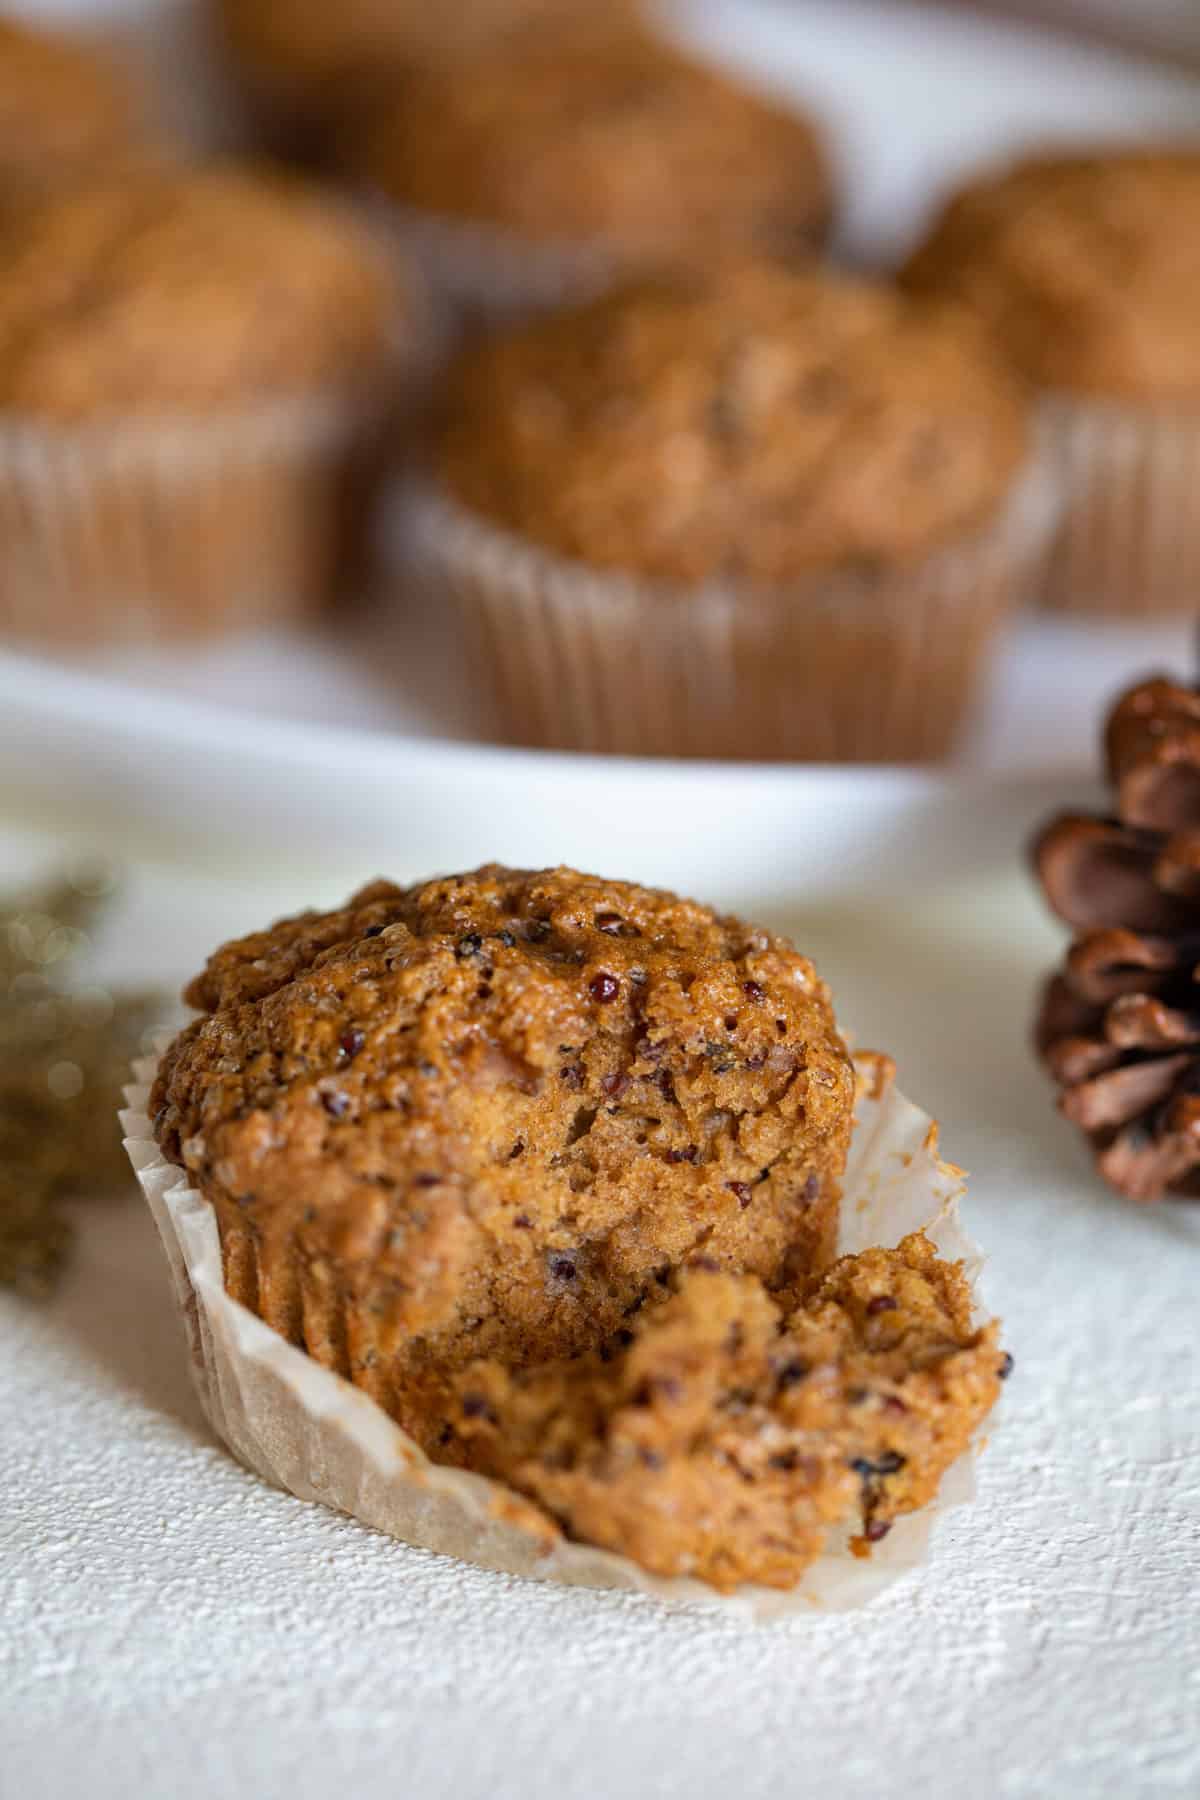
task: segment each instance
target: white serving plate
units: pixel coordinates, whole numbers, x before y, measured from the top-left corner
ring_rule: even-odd
[[[513,783],[541,783],[532,765],[501,759],[466,762],[449,744],[479,741],[468,706],[454,686],[454,668],[377,617],[324,633],[282,632],[195,651],[110,652],[77,661],[69,670],[0,650],[0,783],[42,807],[50,800],[95,818],[121,812],[147,834],[233,840],[250,829],[277,853],[318,832],[330,846],[366,855],[378,840],[397,783],[423,788],[451,860],[457,841],[477,841],[474,824],[525,807]],[[1168,135],[1200,128],[1200,82],[1016,27],[909,4],[850,0],[662,0],[663,15],[686,41],[813,108],[826,120],[847,197],[842,249],[853,258],[884,263],[903,249],[940,193],[968,169],[1031,140]],[[1019,623],[1004,647],[962,749],[960,769],[1010,772],[1091,766],[1098,713],[1114,690],[1148,665],[1192,666],[1185,626],[1097,626],[1031,619]],[[157,60],[180,88],[196,86],[197,53],[182,0],[24,0],[27,13],[131,24],[157,46]],[[645,836],[653,841],[703,781],[720,795],[720,777],[660,769],[650,777],[646,795],[671,801],[646,819]],[[606,808],[603,772],[581,763],[564,838],[570,853],[593,808]],[[786,810],[786,791],[773,779],[762,786]]]
[[[694,889],[730,905],[748,904],[772,891],[843,892],[885,861],[897,886],[940,873],[948,878],[995,852],[998,819],[1013,849],[1044,796],[1093,788],[1090,777],[1017,776],[992,788],[986,816],[978,810],[978,783],[927,771],[641,761],[500,749],[256,716],[8,657],[0,662],[0,817],[56,827],[65,840],[124,843],[129,849],[259,880],[268,866],[280,882],[315,881],[318,900],[384,871],[410,877],[499,857],[527,867],[554,862],[631,871],[671,886],[683,866]]]
[[[413,1551],[261,1487],[206,1436],[188,1385],[183,1344],[151,1222],[136,1199],[80,1206],[81,1255],[59,1298],[41,1310],[0,1295],[0,1744],[0,1791],[32,1800],[87,1788],[95,1800],[259,1794],[318,1800],[342,1790],[365,1800],[588,1800],[601,1796],[877,1799],[881,1793],[1086,1800],[1195,1793],[1200,1783],[1194,1676],[1200,1660],[1199,1392],[1195,1346],[1200,1209],[1135,1210],[1104,1194],[1026,1047],[1034,984],[1060,943],[1027,884],[1018,849],[1049,793],[883,773],[661,772],[619,762],[574,773],[568,759],[507,759],[462,752],[470,764],[516,770],[522,805],[448,821],[412,785],[396,784],[377,865],[415,874],[444,862],[587,847],[586,861],[740,904],[791,930],[829,976],[858,1039],[896,1052],[904,1086],[942,1119],[944,1152],[975,1171],[965,1224],[991,1255],[985,1290],[1018,1361],[981,1463],[979,1500],[941,1525],[932,1562],[861,1615],[806,1618],[756,1630],[627,1598],[520,1584]],[[355,859],[300,822],[291,866],[265,851],[219,867],[136,861],[127,909],[96,949],[99,975],[182,980],[219,938],[300,903],[345,892]],[[62,837],[0,833],[0,877],[64,848]],[[228,759],[213,767],[214,786],[235,786]]]

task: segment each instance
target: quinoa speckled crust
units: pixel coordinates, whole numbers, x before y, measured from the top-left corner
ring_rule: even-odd
[[[13,215],[0,234],[0,405],[6,412],[62,421],[117,415],[126,421],[161,415],[241,410],[256,399],[355,386],[387,362],[389,322],[397,299],[369,242],[337,205],[292,179],[218,168],[152,173],[90,187]]]
[[[492,867],[406,889],[378,882],[334,914],[306,914],[218,951],[186,997],[207,1012],[167,1052],[152,1099],[157,1139],[217,1209],[229,1289],[289,1339],[368,1390],[440,1459],[462,1457],[448,1419],[449,1379],[478,1356],[516,1368],[590,1350],[667,1292],[672,1272],[696,1254],[781,1291],[829,1264],[835,1245],[842,1168],[850,1132],[855,1078],[823,983],[787,942],[669,894],[561,870],[533,874]]]
[[[829,1524],[860,1519],[859,1551],[883,1536],[896,1516],[926,1504],[991,1408],[1011,1362],[997,1350],[998,1326],[972,1327],[970,1289],[959,1268],[938,1261],[928,1241],[916,1234],[894,1251],[872,1250],[841,1260],[791,1305],[774,1303],[755,1279],[691,1267],[676,1278],[671,1298],[637,1316],[619,1342],[571,1361],[518,1372],[484,1361],[464,1371],[457,1383],[456,1423],[472,1465],[540,1502],[568,1534],[630,1556],[658,1575],[696,1577],[724,1590],[746,1581],[790,1588],[819,1553]]]
[[[976,527],[994,513],[1010,489],[1026,448],[1026,398],[968,316],[914,304],[881,286],[826,274],[741,263],[710,282],[640,287],[492,338],[463,358],[454,370],[438,458],[438,470],[453,498],[533,543],[597,568],[623,568],[678,584],[737,578],[766,587],[836,566],[901,565]]]
[[[972,185],[951,201],[904,273],[909,287],[964,299],[992,326],[1001,345],[1030,378],[1043,386],[1165,406],[1200,403],[1200,333],[1196,328],[1200,265],[1200,147],[1039,156]]]
[[[149,153],[149,135],[135,83],[117,63],[85,41],[6,18],[0,20],[0,206],[94,177],[103,165],[132,163]]]
[[[390,198],[417,209],[494,226],[529,242],[600,243],[631,267],[692,265],[736,252],[796,255],[811,252],[824,236],[830,213],[829,179],[814,127],[797,113],[648,37],[625,32],[588,46],[561,45],[473,59],[465,68],[429,66],[413,74],[395,103],[348,137],[343,156],[350,171]]]

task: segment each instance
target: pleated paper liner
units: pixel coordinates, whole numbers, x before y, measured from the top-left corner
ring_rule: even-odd
[[[441,311],[443,323],[451,334],[480,326],[495,326],[585,300],[604,292],[621,277],[623,264],[615,249],[599,242],[529,241],[490,224],[407,207],[378,192],[369,192],[364,200],[367,216],[405,265],[416,267]]]
[[[699,1604],[756,1620],[781,1614],[858,1608],[927,1559],[932,1529],[939,1515],[973,1498],[973,1452],[951,1467],[935,1504],[897,1521],[888,1536],[865,1561],[850,1552],[847,1532],[831,1534],[826,1549],[795,1588],[785,1593],[747,1586],[726,1597],[691,1579],[661,1579],[621,1556],[560,1537],[537,1510],[508,1488],[473,1474],[433,1464],[375,1401],[295,1347],[226,1293],[215,1210],[159,1152],[146,1111],[157,1059],[137,1063],[123,1119],[130,1158],[158,1226],[187,1331],[194,1382],[211,1427],[240,1461],[266,1481],[301,1499],[322,1503],[396,1539],[488,1569],[567,1585],[638,1592],[675,1604]],[[896,1091],[885,1059],[862,1058],[855,1130],[847,1166],[838,1255],[896,1242],[922,1228],[944,1259],[963,1262],[976,1295],[981,1256],[962,1230],[957,1212],[966,1177],[939,1157],[936,1125]]]
[[[1120,618],[1195,614],[1200,593],[1200,409],[1191,414],[1093,402],[1060,394],[1047,397],[1041,407],[1047,465],[1060,486],[1064,503],[1060,527],[1050,549],[1040,596],[1044,605],[1055,610]]]
[[[1057,507],[1053,484],[1037,461],[987,526],[906,568],[830,572],[771,593],[711,585],[693,591],[671,590],[619,572],[589,570],[509,535],[429,483],[413,480],[399,489],[386,528],[386,555],[396,569],[397,601],[418,620],[422,611],[452,611],[478,696],[481,727],[503,741],[540,747],[665,756],[840,762],[928,762],[948,755],[984,672],[997,631],[1037,578]]]
[[[58,428],[27,423],[0,425],[0,631],[26,641],[71,644],[119,644],[204,636],[308,615],[327,596],[339,552],[344,494],[341,477],[358,434],[358,416],[340,404],[271,407],[247,416],[156,426]]]
[[[361,205],[382,240],[389,242],[405,264],[417,267],[446,317],[460,332],[476,328],[491,328],[587,301],[624,282],[658,272],[680,261],[679,255],[621,243],[611,238],[528,237],[489,221],[407,205],[375,186],[360,189]],[[792,247],[812,257],[820,255],[828,230],[828,221],[812,222],[803,239]]]

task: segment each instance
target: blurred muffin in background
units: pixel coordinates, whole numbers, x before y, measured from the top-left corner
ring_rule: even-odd
[[[563,41],[477,55],[457,66],[430,65],[412,73],[390,104],[381,104],[341,141],[343,165],[362,186],[389,203],[402,240],[422,261],[435,289],[469,312],[503,316],[602,289],[620,273],[705,263],[728,255],[809,256],[824,242],[831,215],[830,178],[817,132],[807,118],[647,35],[615,34],[587,45]]]
[[[91,43],[0,15],[0,208],[93,178],[106,167],[121,168],[153,155],[155,148],[145,100],[132,73]]]
[[[12,215],[0,233],[0,631],[39,640],[103,642],[211,632],[303,613],[326,597],[338,567],[356,467],[398,376],[405,314],[374,245],[337,203],[289,178],[216,167],[105,182]]]
[[[461,358],[452,372],[431,481],[410,485],[396,525],[408,593],[457,612],[505,738],[544,745],[635,753],[841,761],[930,759],[947,752],[974,690],[988,645],[1044,533],[1045,507],[1021,480],[1027,447],[1025,394],[968,315],[911,302],[885,286],[762,263],[727,266],[709,277],[632,289],[492,337]]]
[[[951,201],[903,273],[907,287],[925,294],[954,296],[972,307],[1040,395],[1046,453],[1064,490],[1065,510],[1043,583],[1046,604],[1070,610],[1132,615],[1195,610],[1200,589],[1200,144],[1193,147],[1109,149],[1089,154],[1046,154],[973,184]]]
[[[255,118],[271,140],[303,149],[319,144],[332,122],[355,109],[361,90],[410,67],[434,61],[454,63],[482,50],[569,34],[588,42],[614,31],[635,29],[641,13],[637,0],[454,0],[442,7],[423,0],[251,0],[212,0],[218,42]]]

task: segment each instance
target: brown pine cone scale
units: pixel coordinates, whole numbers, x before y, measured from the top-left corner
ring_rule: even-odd
[[[1200,1197],[1200,693],[1158,677],[1138,685],[1117,702],[1107,726],[1104,745],[1115,810],[1109,815],[1066,814],[1049,821],[1032,847],[1035,872],[1051,907],[1076,933],[1062,966],[1045,987],[1036,1028],[1037,1050],[1060,1089],[1060,1109],[1091,1139],[1101,1173],[1110,1184],[1136,1201]]]

